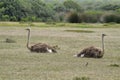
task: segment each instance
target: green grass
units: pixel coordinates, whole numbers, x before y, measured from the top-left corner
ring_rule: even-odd
[[[40,28],[49,27],[70,27],[83,28],[120,28],[120,24],[110,23],[106,23],[102,24],[98,23],[93,24],[91,23],[63,23],[49,22],[44,23],[42,22],[0,22],[0,26],[2,27],[2,26],[6,27],[4,26],[9,27],[7,26],[12,27],[17,27],[15,26],[20,27],[30,27],[28,26],[37,27],[42,27]]]
[[[117,65],[120,65],[120,36],[120,32],[119,28],[113,28],[114,26],[119,24],[110,25],[112,28],[101,28],[88,28],[72,27],[72,25],[76,25],[71,23],[71,27],[67,26],[69,24],[64,24],[66,27],[48,27],[31,27],[31,42],[30,40],[31,45],[36,43],[43,42],[52,45],[58,45],[60,48],[56,54],[49,54],[35,53],[31,53],[26,47],[26,43],[27,33],[25,29],[26,27],[15,26],[11,27],[3,26],[0,27],[0,80],[72,80],[77,79],[84,80],[119,80],[120,78],[120,68],[115,65],[112,63],[117,63]],[[74,57],[72,56],[78,53],[84,48],[93,45],[99,47],[101,47],[101,33],[104,33],[108,35],[105,38],[105,52],[104,57],[100,59],[86,58],[80,58]],[[68,32],[64,30],[82,30],[93,31],[93,33],[84,33]],[[9,38],[16,41],[16,43],[6,43],[4,42],[6,38]],[[85,66],[86,63],[88,63],[88,66]],[[97,24],[90,24],[92,25],[96,25],[97,27]],[[57,25],[61,23],[58,23],[54,25]],[[41,24],[45,24],[47,23],[43,23]],[[87,25],[89,24],[85,24],[83,25]],[[98,26],[100,26],[99,23]]]
[[[78,32],[83,33],[93,33],[95,31],[83,30],[66,30],[64,31],[71,32],[75,32],[80,33]]]

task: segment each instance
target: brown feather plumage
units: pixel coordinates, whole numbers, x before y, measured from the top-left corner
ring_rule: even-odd
[[[49,49],[54,53],[58,52],[52,47],[44,43],[39,43],[37,44],[36,44],[32,46],[31,46],[30,50],[32,51],[30,52],[35,52],[40,53],[38,52],[43,53],[47,53],[48,52],[48,48]]]
[[[103,51],[100,49],[93,46],[86,48],[82,50],[78,55],[77,53],[77,57],[81,57],[83,54],[83,58],[84,57],[92,58],[90,57],[95,58],[102,58],[103,56]]]

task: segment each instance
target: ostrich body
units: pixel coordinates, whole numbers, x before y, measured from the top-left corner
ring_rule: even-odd
[[[29,46],[30,38],[30,29],[29,28],[25,30],[29,31],[28,32],[27,44],[27,48],[32,52],[43,53],[48,53],[46,52],[51,53],[56,53],[57,52],[54,47],[52,47],[44,43],[39,43],[32,46]]]
[[[100,49],[96,47],[93,46],[89,47],[88,47],[84,49],[78,54],[75,56],[79,57],[83,57],[94,58],[102,58],[104,54],[104,36],[107,36],[104,34],[102,34],[102,49]]]

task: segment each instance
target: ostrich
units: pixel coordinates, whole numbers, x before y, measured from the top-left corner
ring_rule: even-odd
[[[104,34],[102,34],[102,49],[100,49],[96,47],[93,46],[89,47],[86,48],[82,50],[79,54],[75,55],[75,56],[79,57],[83,57],[94,58],[102,58],[104,54],[104,36],[107,36]]]
[[[27,44],[28,45],[26,45],[28,49],[32,52],[43,53],[48,53],[46,52],[51,53],[56,53],[57,51],[56,52],[55,47],[52,47],[44,43],[39,43],[34,45],[30,47],[29,45],[30,39],[30,29],[29,28],[25,29],[28,31]]]

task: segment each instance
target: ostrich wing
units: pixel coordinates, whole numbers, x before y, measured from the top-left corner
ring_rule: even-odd
[[[91,57],[96,58],[101,58],[103,56],[102,52],[103,54],[102,50],[93,46],[86,48],[81,51],[77,56],[80,57],[82,56],[85,57],[90,57],[93,58]],[[85,56],[83,56],[83,55],[84,55]]]
[[[32,46],[31,47],[31,51],[34,52],[45,52],[43,53],[48,52],[55,52],[57,51],[50,46],[44,43],[39,43],[37,44],[36,44]]]

